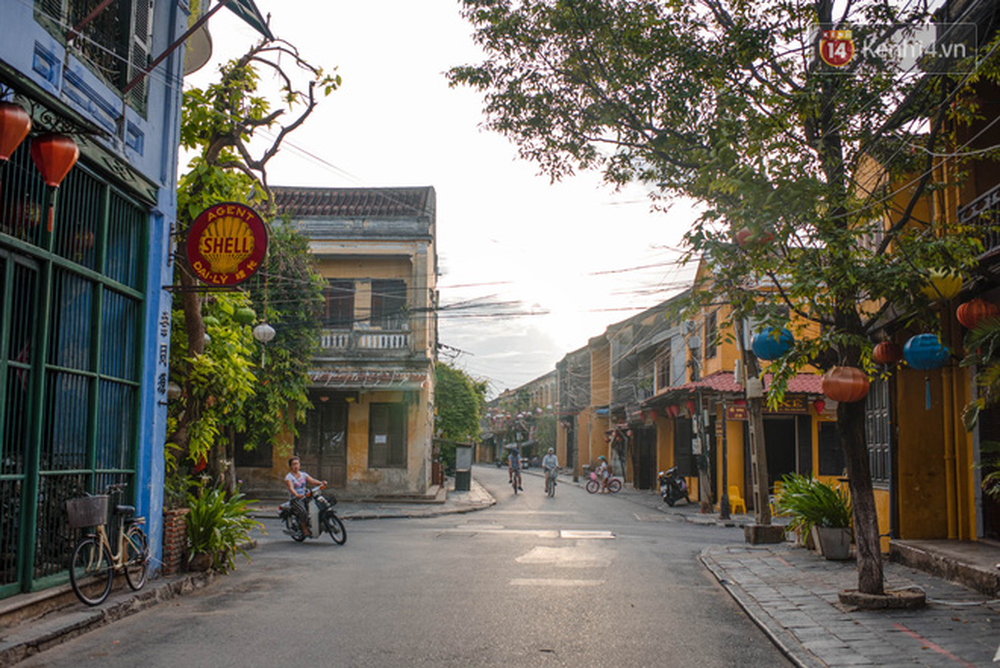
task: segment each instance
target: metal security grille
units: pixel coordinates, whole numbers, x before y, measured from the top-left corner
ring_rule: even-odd
[[[145,254],[143,248],[149,213],[81,163],[71,171],[56,195],[51,233],[46,223],[46,191],[30,161],[27,141],[0,172],[0,384],[0,578],[0,597],[66,581],[66,565],[78,533],[66,527],[65,500],[99,490],[113,482],[133,482],[137,444]]]

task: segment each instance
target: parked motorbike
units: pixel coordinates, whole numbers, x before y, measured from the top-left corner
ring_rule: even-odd
[[[661,471],[658,478],[660,494],[667,505],[673,507],[678,500],[683,499],[690,503],[688,486],[683,476],[679,475],[678,468],[675,466],[665,471]]]
[[[279,518],[285,526],[283,532],[289,535],[297,542],[301,542],[308,538],[318,538],[324,533],[328,533],[334,542],[339,545],[343,545],[346,541],[346,529],[342,520],[336,514],[332,506],[338,502],[331,493],[329,500],[320,494],[325,486],[318,486],[306,491],[304,500],[309,511],[309,518],[311,535],[306,534],[300,524],[299,519],[292,507],[291,500],[279,505]]]

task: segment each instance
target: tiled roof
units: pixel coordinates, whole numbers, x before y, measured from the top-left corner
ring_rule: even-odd
[[[435,192],[433,187],[345,188],[303,188],[283,186],[272,186],[279,214],[289,214],[296,217],[375,218],[408,218],[426,216],[433,219],[435,211]]]
[[[646,402],[654,401],[658,398],[674,392],[693,392],[699,390],[734,393],[743,393],[744,388],[737,383],[732,372],[717,372],[698,380],[667,388]],[[797,394],[822,394],[822,376],[818,374],[801,373],[790,379],[788,383],[787,392]],[[772,374],[765,374],[764,379],[765,390],[771,386]]]

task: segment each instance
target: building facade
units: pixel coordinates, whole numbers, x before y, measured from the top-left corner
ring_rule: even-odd
[[[310,240],[310,251],[326,284],[324,319],[320,350],[311,363],[310,409],[304,423],[297,425],[298,435],[287,439],[286,447],[275,449],[270,460],[240,467],[240,476],[254,486],[281,489],[288,455],[294,451],[302,460],[302,468],[351,497],[424,495],[431,483],[434,418],[434,367],[437,349],[437,276],[435,192],[432,187],[400,188],[310,188],[274,187],[277,208]]]
[[[121,0],[83,26],[91,5],[65,0],[37,0],[3,5],[4,38],[0,43],[0,101],[24,109],[31,117],[31,132],[0,166],[0,500],[0,598],[67,582],[66,564],[79,533],[66,525],[65,500],[88,493],[101,493],[109,483],[127,483],[126,497],[146,519],[154,566],[159,563],[162,529],[163,451],[170,320],[171,246],[175,209],[183,50],[174,51],[150,76],[136,80],[153,53],[159,53],[183,33],[188,18],[186,3]],[[70,138],[80,149],[79,159],[56,190],[45,183],[31,154],[51,140],[52,134]]]

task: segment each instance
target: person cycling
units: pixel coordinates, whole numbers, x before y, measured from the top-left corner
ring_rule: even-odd
[[[508,457],[509,471],[511,483],[516,485],[517,490],[523,491],[521,474],[520,452],[515,446]]]
[[[608,484],[610,476],[610,470],[606,458],[603,456],[598,456],[599,464],[596,472],[601,482],[601,493],[606,493],[608,490]]]
[[[546,490],[548,490],[548,483],[551,477],[553,487],[556,483],[556,477],[558,473],[559,462],[553,448],[549,448],[547,453],[542,460],[541,465],[545,473],[546,485]]]

